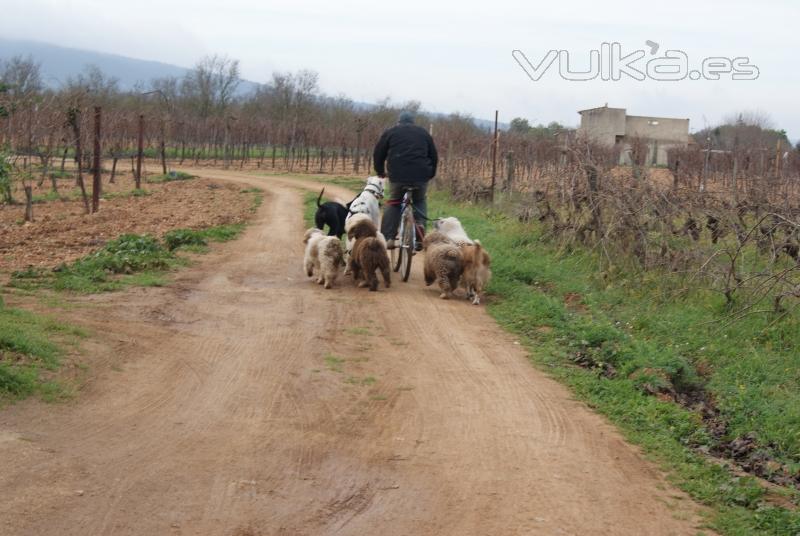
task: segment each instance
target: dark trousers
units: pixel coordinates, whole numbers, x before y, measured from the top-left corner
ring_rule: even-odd
[[[424,216],[427,215],[427,208],[426,197],[427,183],[398,183],[390,181],[389,192],[389,196],[384,211],[381,224],[381,232],[388,241],[397,238],[398,230],[402,213],[402,199],[407,189],[412,187],[417,189],[412,191],[411,195],[416,223],[424,227],[426,223]]]

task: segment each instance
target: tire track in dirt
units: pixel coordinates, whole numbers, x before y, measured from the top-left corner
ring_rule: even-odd
[[[392,288],[371,294],[344,281],[335,290],[325,291],[302,274],[302,204],[297,188],[319,189],[313,182],[214,170],[192,170],[202,176],[263,187],[268,193],[255,221],[237,241],[220,246],[177,275],[175,283],[162,289],[140,289],[89,298],[73,319],[108,339],[107,365],[73,403],[47,406],[31,400],[0,412],[0,466],[0,534],[27,535],[53,534],[394,535],[634,534],[679,535],[696,533],[697,506],[666,484],[660,474],[604,420],[570,398],[568,391],[530,366],[522,349],[480,309],[462,301],[443,301],[421,282],[421,256],[416,259],[410,284],[395,280]],[[350,193],[326,184],[326,192],[346,198]]]

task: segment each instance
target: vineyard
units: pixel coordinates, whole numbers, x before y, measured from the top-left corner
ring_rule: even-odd
[[[371,146],[382,130],[391,125],[402,107],[418,111],[418,122],[434,133],[441,159],[438,184],[458,199],[473,201],[501,198],[522,221],[539,220],[566,249],[577,243],[601,250],[610,270],[667,271],[719,292],[734,315],[766,311],[785,316],[797,306],[800,290],[800,152],[782,149],[780,138],[775,148],[772,131],[744,121],[707,133],[706,142],[671,151],[669,168],[653,168],[645,162],[649,140],[632,141],[632,166],[618,167],[619,151],[590,145],[579,133],[556,124],[535,128],[513,128],[500,134],[481,129],[466,115],[439,116],[421,113],[417,102],[393,105],[388,101],[367,110],[344,97],[330,98],[319,92],[315,73],[275,74],[272,82],[245,98],[233,96],[239,82],[237,62],[212,56],[200,62],[186,78],[153,80],[148,91],[123,92],[99,70],[90,68],[59,91],[43,90],[35,64],[18,59],[7,66],[0,101],[0,145],[6,149],[0,186],[5,204],[32,199],[32,183],[58,197],[58,179],[73,174],[86,213],[98,210],[103,181],[113,183],[121,171],[130,168],[137,190],[147,169],[164,176],[175,166],[219,166],[228,169],[367,175],[371,169]]]

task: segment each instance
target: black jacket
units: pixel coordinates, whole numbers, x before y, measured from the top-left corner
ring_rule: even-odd
[[[438,163],[438,157],[435,145],[432,138],[424,128],[410,123],[400,123],[384,132],[375,147],[373,157],[375,169],[378,175],[388,175],[391,181],[405,183],[425,183],[435,176]],[[388,173],[385,168],[388,163]]]

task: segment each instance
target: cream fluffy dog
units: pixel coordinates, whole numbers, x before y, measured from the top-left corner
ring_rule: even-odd
[[[467,298],[477,305],[480,303],[480,297],[491,277],[491,272],[490,268],[491,260],[488,253],[479,241],[470,239],[459,220],[453,216],[439,219],[434,222],[434,228],[459,246],[461,251],[463,272],[461,278],[461,286],[465,288]]]
[[[445,299],[451,297],[458,284],[463,271],[463,264],[461,250],[454,242],[441,232],[434,231],[424,236],[423,247],[425,251],[424,274],[426,286],[430,286],[436,281],[441,291],[440,298]]]
[[[316,271],[318,284],[323,284],[326,289],[331,289],[337,278],[340,266],[344,266],[344,258],[340,240],[335,236],[327,236],[325,232],[317,228],[310,228],[305,232],[304,241],[306,245],[304,259],[305,271],[309,277],[313,277]]]
[[[473,245],[464,245],[460,247],[462,256],[463,270],[461,278],[461,284],[466,290],[467,299],[470,299],[474,305],[480,304],[480,296],[487,285],[491,277],[491,273],[490,266],[491,260],[488,252],[484,249],[479,241],[475,240]]]
[[[474,241],[470,239],[459,220],[454,217],[447,217],[435,220],[433,225],[435,230],[438,231],[460,246],[467,245],[473,245]]]

